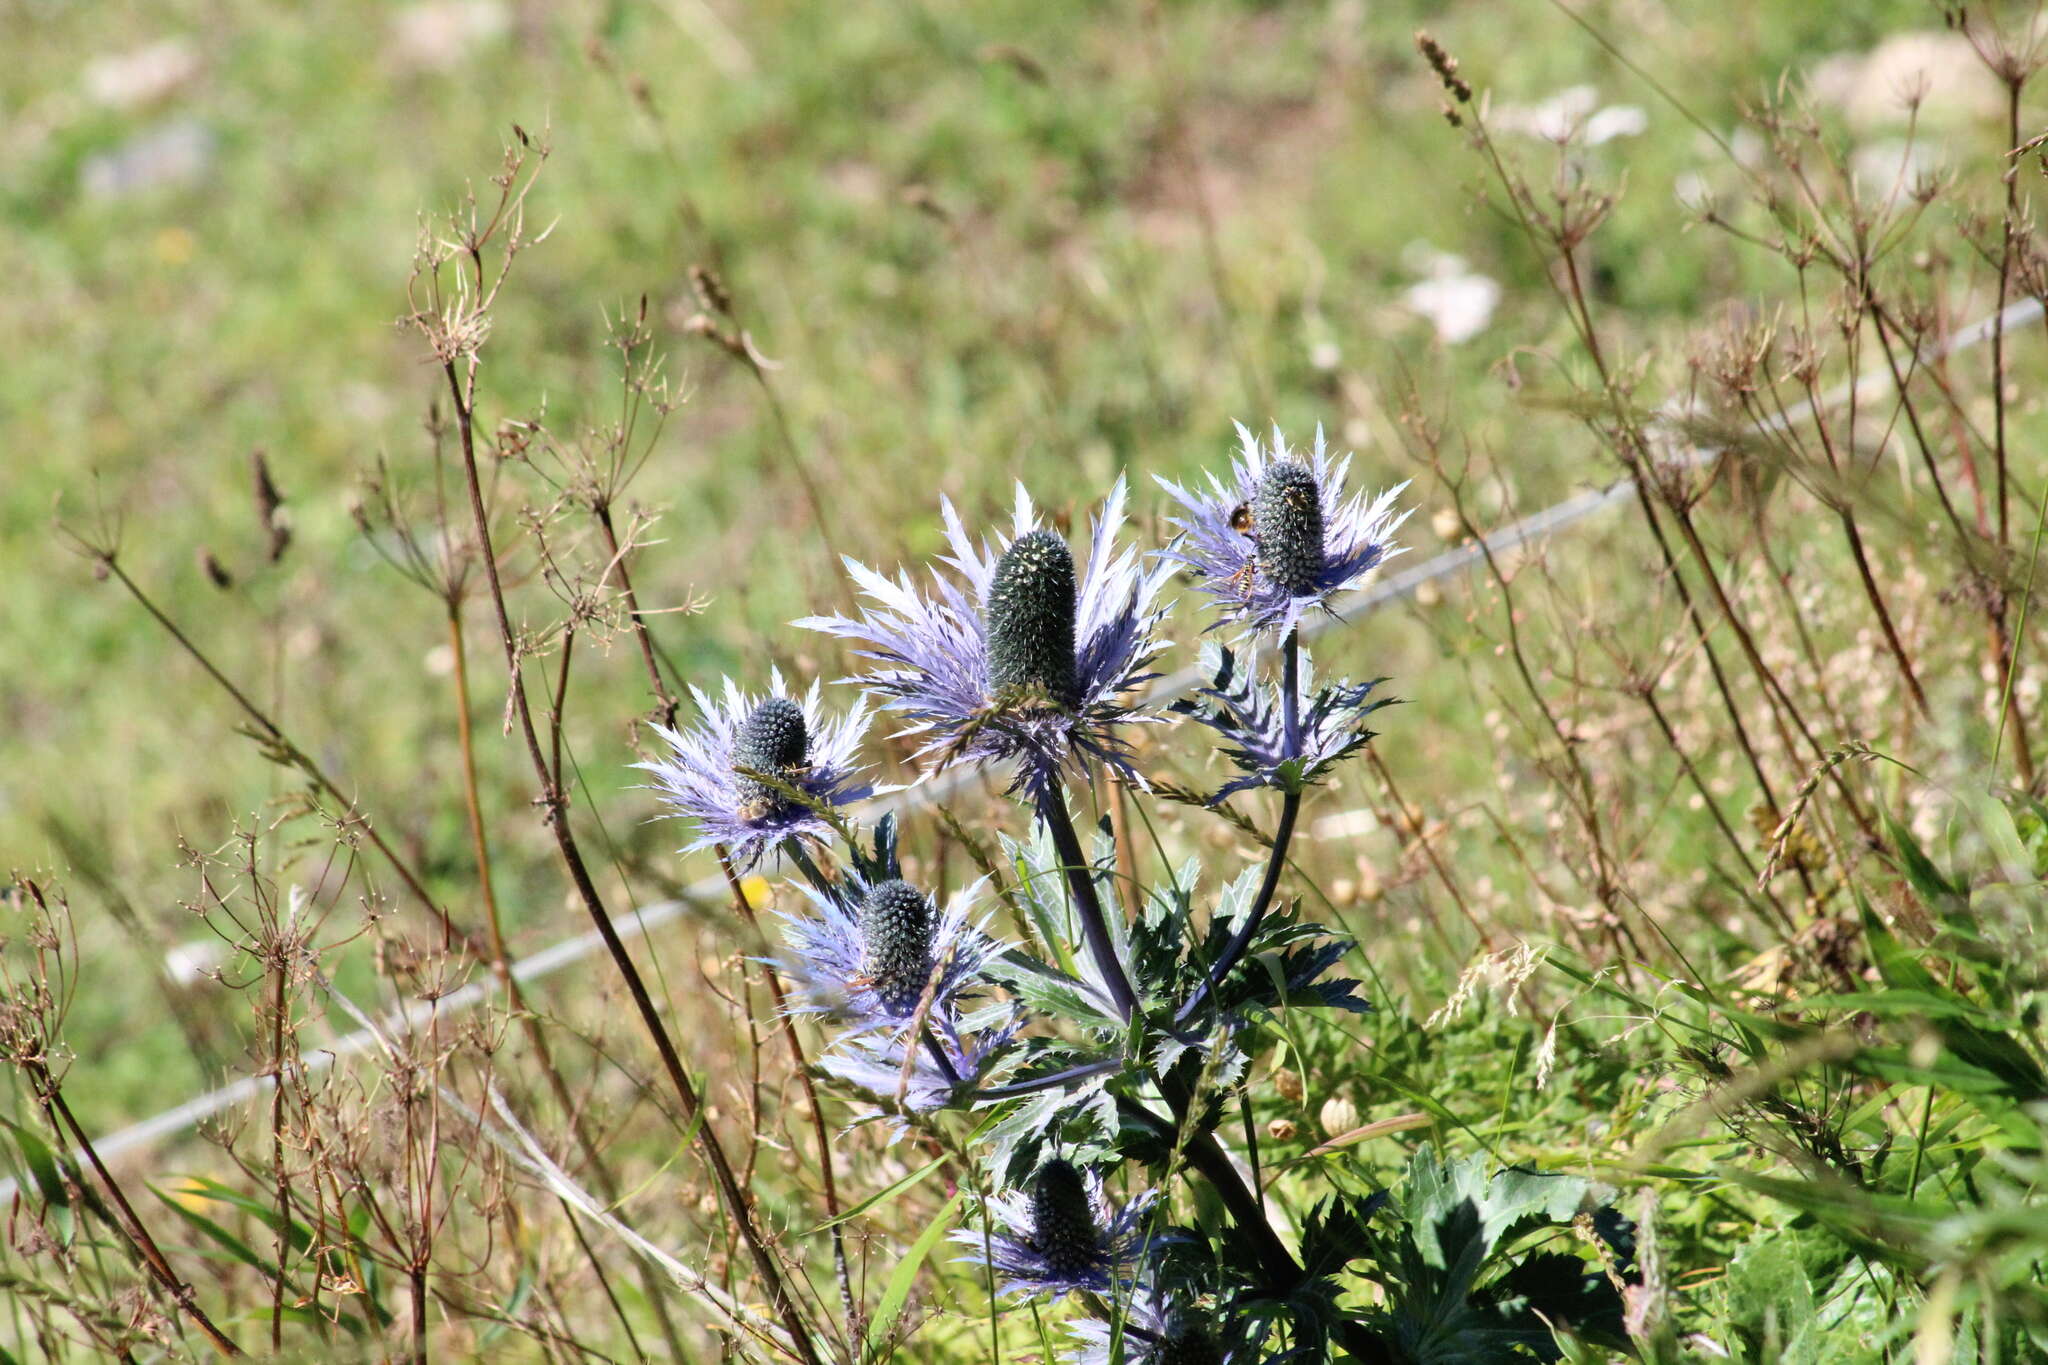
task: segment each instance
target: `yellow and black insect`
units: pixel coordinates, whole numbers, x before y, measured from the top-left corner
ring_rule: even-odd
[[[1242,502],[1232,512],[1228,521],[1232,530],[1243,536],[1256,547],[1258,542],[1251,502]],[[1241,598],[1249,600],[1252,595],[1254,581],[1257,570],[1256,556],[1247,559],[1243,566],[1233,575],[1231,581],[1233,588]]]

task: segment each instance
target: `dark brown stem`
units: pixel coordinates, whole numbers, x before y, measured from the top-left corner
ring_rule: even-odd
[[[385,840],[375,826],[308,755],[269,716],[243,693],[141,589],[126,573],[112,553],[102,551],[96,559],[234,701],[267,744],[308,779],[324,795],[344,808],[415,898],[439,923],[446,942],[459,942],[472,954],[484,956],[484,946],[458,927],[428,892],[416,871]]]
[[[554,1099],[570,1129],[585,1166],[608,1206],[616,1207],[623,1201],[620,1184],[593,1138],[584,1115],[554,1059],[539,1017],[528,1006],[518,981],[512,976],[497,900],[488,837],[482,814],[474,748],[466,656],[466,633],[462,626],[460,594],[452,593],[447,597],[447,620],[452,659],[463,791],[490,949],[489,968],[506,993],[507,1001]],[[677,1358],[682,1358],[681,1342],[667,1305],[669,1287],[656,1271],[642,1264],[639,1277],[663,1339]],[[632,1326],[613,1290],[603,1264],[593,1256],[585,1257],[636,1354],[640,1351]],[[589,1250],[579,1231],[578,1241]],[[580,1226],[572,1216],[571,1227]]]
[[[674,728],[680,703],[663,680],[650,631],[640,609],[625,557],[616,534],[609,502],[599,501],[593,510],[603,537],[611,568],[627,607],[629,616],[651,686],[660,705],[660,717],[662,725]]]
[[[464,800],[480,894],[484,906],[492,970],[500,974],[510,993],[517,994],[506,970],[508,959],[504,943],[500,912],[495,896],[493,872],[487,830],[481,811],[470,704],[465,636],[461,618],[460,598],[451,595],[447,602],[447,626],[453,666],[453,684],[456,695],[456,714]]]
[[[271,1346],[273,1354],[281,1353],[284,1299],[290,1243],[288,1237],[290,1202],[290,1184],[285,1162],[284,1116],[287,1062],[284,1049],[288,973],[283,962],[274,962],[272,1049],[273,1078],[271,1112],[273,1174],[277,1184],[278,1206],[278,1228],[274,1246],[276,1262],[271,1320]]]
[[[787,1006],[784,991],[776,970],[764,964],[763,974],[802,1088],[818,1148],[820,1168],[833,1248],[836,1279],[843,1306],[851,1324],[858,1328],[859,1305],[853,1294],[840,1217],[840,1206],[830,1140],[805,1050]],[[753,905],[732,865],[728,850],[722,845],[715,850],[735,904],[753,937],[766,943]]]
[[[2016,158],[2004,170],[2005,203],[1998,285],[1992,335],[1992,388],[1994,414],[1995,501],[1998,543],[2009,546],[2007,417],[2005,389],[2007,380],[2004,313],[2011,285],[2016,231],[2019,213],[2017,184],[2021,162]],[[2007,125],[2007,148],[2020,146],[2020,107],[2023,78],[2008,78]]]
[[[1121,1017],[1128,1021],[1137,1010],[1137,998],[1108,929],[1105,912],[1095,889],[1092,866],[1083,850],[1068,810],[1064,791],[1056,777],[1048,780],[1047,790],[1037,803],[1038,811],[1049,832],[1064,869],[1087,947]]]
[[[152,1277],[221,1355],[233,1358],[243,1357],[244,1351],[211,1320],[197,1302],[195,1290],[177,1275],[133,1208],[119,1184],[112,1177],[65,1100],[55,1078],[41,1061],[30,1061],[26,1066],[38,1099],[60,1135],[68,1132],[71,1145],[83,1153],[121,1215],[121,1230]]]
[[[1866,595],[1879,622],[1889,650],[1923,719],[1931,719],[1931,708],[1883,598],[1869,562],[1857,524],[1845,507],[1836,510]]]
[[[809,1330],[786,1286],[782,1270],[758,1230],[753,1213],[710,1123],[699,1121],[701,1102],[638,968],[620,938],[585,863],[567,818],[566,798],[551,772],[524,688],[519,641],[512,625],[493,546],[475,445],[471,399],[452,360],[443,365],[455,410],[472,515],[506,660],[514,715],[540,788],[539,804],[574,888],[623,981],[679,1101],[684,1121],[694,1126],[696,1146],[712,1172],[720,1196],[791,1339],[792,1347],[807,1365],[820,1365]]]
[[[1715,650],[1699,607],[1680,569],[1653,502],[1637,468],[1633,483],[1639,507],[1659,549],[1666,576],[1677,592],[1705,659],[1735,736],[1773,822],[1780,818],[1779,806],[1734,697],[1728,678]]]
[[[1783,714],[1819,760],[1825,761],[1829,751],[1813,734],[1775,673],[1764,660],[1747,625],[1726,592],[1687,510],[1674,504],[1669,508],[1715,601],[1750,666],[1767,693],[1777,699]],[[1853,819],[1868,834],[1874,834],[1874,826],[1838,767],[1830,768],[1830,777]],[[1793,747],[1786,735],[1788,752]]]
[[[427,1267],[423,1261],[415,1260],[410,1269],[409,1278],[413,1348],[414,1365],[427,1365],[428,1358],[427,1339]]]

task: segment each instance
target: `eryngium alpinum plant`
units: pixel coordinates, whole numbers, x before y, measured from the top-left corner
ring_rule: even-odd
[[[1305,1218],[1296,1252],[1275,1229],[1256,1187],[1255,1147],[1233,1100],[1286,1009],[1368,1011],[1358,982],[1333,973],[1352,944],[1287,907],[1280,889],[1303,796],[1372,738],[1365,721],[1384,703],[1372,682],[1313,682],[1300,625],[1395,552],[1393,496],[1345,497],[1345,462],[1291,452],[1277,430],[1266,447],[1244,432],[1242,458],[1205,494],[1176,489],[1182,537],[1146,556],[1119,541],[1126,494],[1120,482],[1093,521],[1083,563],[1020,490],[1008,532],[977,540],[950,503],[941,507],[949,551],[927,584],[849,564],[866,601],[857,613],[797,623],[851,641],[869,670],[844,680],[900,720],[926,775],[962,764],[998,773],[1029,814],[1026,828],[1001,835],[1000,872],[940,903],[903,876],[894,813],[863,828],[850,804],[864,797],[852,728],[786,696],[779,676],[765,699],[701,696],[698,728],[668,737],[677,757],[651,766],[674,809],[749,858],[779,850],[806,907],[783,918],[778,969],[797,986],[788,1007],[828,1021],[837,1034],[819,1068],[858,1095],[863,1115],[899,1134],[956,1122],[981,1161],[981,1207],[954,1235],[966,1259],[988,1266],[997,1294],[1072,1303],[1070,1354],[1075,1361],[1231,1362],[1409,1358],[1418,1293],[1457,1307],[1464,1326],[1507,1349],[1554,1354],[1549,1323],[1595,1334],[1618,1320],[1619,1298],[1596,1260],[1536,1256],[1479,1288],[1482,1266],[1513,1234],[1587,1212],[1584,1182],[1443,1166],[1426,1152],[1395,1195],[1334,1192]],[[1103,769],[1137,802],[1152,792],[1124,728],[1183,719],[1187,744],[1213,743],[1237,775],[1206,798],[1211,804],[1269,787],[1280,805],[1263,861],[1208,887],[1191,864],[1121,896],[1110,834],[1077,825],[1071,809]],[[1177,572],[1189,573],[1237,644],[1203,651],[1213,684],[1169,712],[1149,710],[1139,693],[1161,652],[1162,592]],[[1013,911],[1031,947],[992,936],[998,901]],[[1628,1261],[1617,1218],[1591,1222],[1612,1232],[1609,1266]]]

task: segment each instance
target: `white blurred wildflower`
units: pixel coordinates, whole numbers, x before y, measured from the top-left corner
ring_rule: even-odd
[[[158,102],[191,80],[200,70],[200,58],[197,49],[185,39],[168,39],[139,48],[95,58],[84,67],[83,84],[87,95],[96,103],[109,108],[127,110]]]
[[[176,945],[164,953],[163,972],[168,979],[178,986],[190,986],[208,978],[225,957],[226,945],[219,939],[211,937],[187,941]]]
[[[511,15],[505,6],[492,0],[434,0],[402,9],[391,17],[388,56],[395,67],[412,70],[444,70],[454,67],[478,47],[506,33],[511,25]]]
[[[1815,64],[1809,79],[1809,91],[1817,102],[1838,107],[1857,128],[1902,125],[1917,111],[1919,121],[1962,122],[2001,111],[2004,91],[1964,33],[1925,31],[1895,34],[1867,52],[1837,54]]]
[[[1560,143],[1579,137],[1585,145],[1594,146],[1622,137],[1639,135],[1647,129],[1648,117],[1644,108],[1634,105],[1601,105],[1598,89],[1591,85],[1574,85],[1532,105],[1502,105],[1489,120],[1496,130],[1518,133]]]
[[[1408,253],[1411,262],[1426,277],[1403,292],[1403,303],[1409,310],[1427,319],[1434,326],[1439,340],[1447,345],[1457,345],[1486,330],[1503,293],[1498,281],[1472,271],[1463,257],[1426,248]]]
[[[1850,166],[1852,178],[1860,195],[1867,199],[1883,200],[1910,194],[1917,183],[1939,175],[1948,163],[1947,151],[1924,136],[1916,139],[1886,138],[1860,145],[1851,153]]]
[[[1648,120],[1647,112],[1639,105],[1614,105],[1599,109],[1586,121],[1584,136],[1588,145],[1599,145],[1617,138],[1639,136],[1647,130]]]

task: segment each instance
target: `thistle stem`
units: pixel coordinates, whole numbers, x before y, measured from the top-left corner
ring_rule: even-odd
[[[1257,896],[1244,922],[1228,942],[1212,969],[1173,1017],[1176,1027],[1185,1024],[1208,998],[1212,996],[1242,957],[1262,924],[1275,894],[1299,811],[1301,799],[1299,793],[1289,792],[1284,796],[1279,822],[1275,830],[1271,852]]]
[[[1181,1149],[1187,1161],[1212,1186],[1231,1217],[1233,1225],[1256,1252],[1269,1285],[1282,1296],[1290,1294],[1308,1278],[1306,1271],[1274,1230],[1257,1195],[1253,1194],[1211,1132],[1191,1129],[1187,1120],[1191,1099],[1184,1088],[1162,1079],[1161,1088],[1176,1116],[1174,1123],[1162,1118],[1144,1105],[1128,1099],[1118,1100],[1118,1113],[1143,1125],[1172,1143],[1183,1133],[1188,1135]],[[1381,1365],[1394,1357],[1380,1337],[1358,1322],[1344,1320],[1335,1324],[1334,1335],[1354,1359],[1367,1365]]]
[[[1126,1064],[1123,1058],[1113,1058],[1078,1065],[1044,1076],[987,1088],[977,1091],[974,1097],[977,1101],[999,1101],[1057,1088],[1101,1074],[1122,1070]]]
[[[1286,755],[1290,758],[1298,758],[1301,752],[1299,701],[1299,685],[1300,655],[1298,630],[1289,630],[1282,647],[1283,683],[1283,729]]]
[[[920,1027],[919,1032],[922,1042],[949,1084],[957,1088],[961,1082],[961,1078],[945,1051],[927,1025]]]
[[[1065,871],[1087,945],[1120,1015],[1128,1021],[1137,1011],[1137,998],[1115,947],[1091,873],[1091,866],[1084,855],[1068,809],[1064,789],[1055,779],[1038,797],[1038,814],[1047,827]]]
[[[797,866],[814,889],[823,894],[831,894],[832,884],[808,853],[800,837],[790,836],[782,841],[782,850]]]
[[[1184,1025],[1205,1000],[1212,996],[1246,951],[1270,907],[1287,855],[1300,804],[1300,792],[1290,791],[1284,794],[1280,819],[1274,835],[1270,857],[1254,904],[1244,923],[1229,941],[1210,972],[1173,1018],[1176,1026]],[[1298,630],[1290,630],[1282,643],[1282,701],[1284,752],[1291,760],[1301,754],[1299,699],[1300,685],[1300,650]]]

